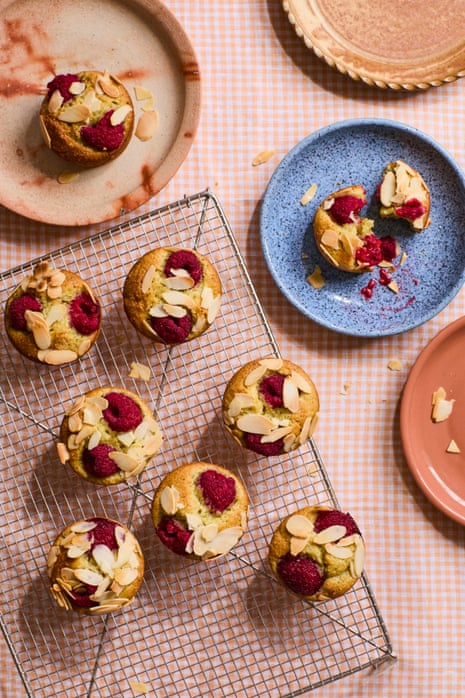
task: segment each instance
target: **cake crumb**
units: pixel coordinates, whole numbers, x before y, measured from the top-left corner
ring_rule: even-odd
[[[144,682],[136,681],[129,681],[129,684],[134,693],[143,694],[148,694],[149,690],[149,687]]]
[[[254,167],[263,164],[267,162],[274,156],[276,151],[272,149],[268,149],[262,151],[256,155],[252,161],[252,166]]]
[[[313,271],[310,275],[306,277],[306,281],[315,289],[319,289],[325,286],[325,282],[320,266],[316,265]]]
[[[317,184],[313,183],[306,191],[303,195],[300,200],[300,205],[305,206],[313,200],[317,191]]]
[[[461,452],[459,447],[455,441],[454,439],[451,439],[446,449],[447,454],[448,453],[453,453],[457,454]]]
[[[350,389],[352,383],[346,382],[343,384],[343,388],[340,392],[340,394],[345,395],[347,395]]]
[[[398,359],[392,359],[388,362],[387,366],[389,370],[394,371],[401,371],[403,367],[402,362]]]
[[[129,376],[136,379],[140,379],[146,381],[150,380],[151,375],[151,371],[150,367],[136,361],[132,361]]]
[[[454,399],[446,400],[446,390],[441,386],[432,393],[432,409],[431,418],[433,422],[438,423],[447,420],[451,415],[455,401]]]

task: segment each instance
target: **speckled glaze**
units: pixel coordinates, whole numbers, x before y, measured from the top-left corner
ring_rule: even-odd
[[[362,119],[338,122],[311,134],[292,149],[277,167],[267,187],[262,204],[260,218],[260,233],[264,256],[276,284],[289,301],[307,317],[328,328],[353,336],[374,337],[397,334],[413,328],[432,318],[450,302],[465,281],[465,237],[462,230],[465,217],[465,175],[448,153],[428,136],[407,125],[383,119]],[[379,236],[390,235],[396,238],[408,256],[404,265],[393,275],[399,285],[398,295],[377,283],[372,298],[366,301],[361,291],[371,278],[378,279],[379,270],[355,276],[338,270],[325,261],[315,246],[312,225],[313,216],[319,203],[334,190],[352,184],[364,184],[370,203],[361,213],[375,220],[375,230]],[[412,233],[405,221],[379,219],[375,190],[386,162],[400,158],[405,160],[422,174],[431,192],[431,225],[422,233]],[[305,279],[319,265],[326,283],[322,289],[312,288]],[[304,207],[299,200],[313,182],[319,186],[314,199]]]
[[[44,3],[39,0],[0,0],[0,44],[2,48],[2,76],[0,80],[0,204],[35,221],[71,226],[93,224],[119,216],[122,211],[131,211],[158,193],[174,175],[188,154],[197,129],[200,109],[200,74],[194,51],[182,27],[161,0],[53,0],[44,17]],[[134,99],[134,86],[142,86],[154,94],[154,107],[159,113],[159,128],[151,140],[142,142],[134,134],[124,153],[103,167],[82,172],[71,182],[60,184],[57,180],[58,174],[74,169],[46,147],[40,132],[38,115],[47,84],[54,74],[76,72],[89,69],[107,70],[123,81],[133,99],[137,124],[143,103]]]

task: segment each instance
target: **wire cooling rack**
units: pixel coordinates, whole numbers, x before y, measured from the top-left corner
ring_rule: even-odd
[[[133,696],[138,685],[156,698],[241,698],[270,697],[289,698],[369,667],[375,667],[394,657],[385,626],[365,575],[343,598],[318,605],[307,604],[288,593],[272,578],[266,565],[267,544],[276,525],[287,513],[310,502],[338,505],[314,441],[284,457],[268,459],[241,450],[223,430],[220,413],[222,393],[229,377],[246,361],[279,352],[219,202],[210,192],[201,192],[45,256],[55,266],[77,271],[99,293],[104,311],[103,331],[96,345],[79,362],[62,367],[38,366],[16,354],[3,331],[0,342],[2,380],[0,397],[2,484],[0,496],[1,586],[1,626],[29,696],[48,698],[62,694],[68,698]],[[152,407],[166,437],[161,451],[137,482],[108,488],[92,486],[58,461],[55,444],[64,410],[84,391],[112,383],[138,392]],[[145,555],[146,571],[143,585],[133,604],[116,615],[85,617],[59,609],[49,595],[44,563],[51,543],[62,528],[78,518],[96,515],[107,516],[128,524],[139,539]],[[121,291],[125,276],[135,261],[152,247],[176,244],[197,249],[215,264],[224,286],[222,310],[214,325],[201,338],[181,347],[161,348],[138,335],[124,316]],[[191,460],[204,460],[229,467],[243,480],[251,499],[250,527],[237,546],[225,557],[205,564],[177,557],[158,542],[150,518],[150,503],[154,489],[166,471]],[[1,305],[21,279],[35,267],[37,259],[0,275]],[[151,367],[152,377],[148,383],[128,377],[133,360]]]

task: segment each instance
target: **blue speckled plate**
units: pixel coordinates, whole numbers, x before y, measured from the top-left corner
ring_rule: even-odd
[[[314,133],[295,146],[277,167],[267,187],[261,208],[260,225],[261,242],[266,262],[277,285],[290,302],[307,317],[330,329],[353,336],[376,337],[397,334],[413,328],[432,318],[452,300],[465,281],[465,176],[450,155],[429,137],[412,127],[385,119],[361,119],[339,122]],[[353,184],[365,185],[370,203],[361,213],[375,220],[374,229],[379,236],[388,235],[395,237],[407,255],[406,261],[392,275],[400,287],[397,294],[379,283],[379,269],[364,274],[352,274],[338,270],[323,259],[314,243],[312,221],[316,209],[323,199],[334,191]],[[421,233],[412,233],[406,221],[379,219],[375,194],[384,166],[396,158],[404,160],[421,173],[431,192],[431,225]],[[326,284],[317,290],[305,280],[317,264],[321,267]],[[301,197],[314,182],[318,186],[315,198],[305,206],[300,203]],[[372,278],[376,282],[371,298],[366,299],[361,291]]]

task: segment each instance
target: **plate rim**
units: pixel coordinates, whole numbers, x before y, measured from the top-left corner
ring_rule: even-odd
[[[462,513],[458,512],[450,507],[438,496],[428,488],[421,474],[425,469],[418,465],[419,461],[414,458],[413,448],[407,436],[408,426],[408,410],[413,403],[416,384],[421,376],[425,364],[428,360],[441,346],[445,341],[458,332],[465,332],[465,314],[452,321],[437,332],[420,352],[410,370],[402,391],[399,419],[399,425],[402,448],[407,465],[415,481],[427,499],[439,510],[450,518],[465,526],[465,505],[462,509]]]
[[[167,155],[157,167],[152,167],[150,173],[144,173],[144,178],[138,185],[114,199],[107,199],[103,206],[88,218],[84,216],[65,219],[56,215],[48,215],[46,210],[35,211],[35,207],[22,205],[22,199],[16,201],[6,200],[0,189],[0,204],[10,211],[32,221],[67,228],[94,225],[114,220],[135,210],[162,191],[176,174],[186,159],[193,145],[200,123],[202,96],[202,86],[201,71],[194,47],[182,24],[168,6],[161,0],[123,0],[124,7],[136,15],[142,13],[149,14],[153,21],[149,27],[160,26],[160,32],[172,42],[173,50],[182,68],[184,107],[177,134],[171,143]],[[28,0],[0,0],[0,20],[13,5],[20,5]],[[119,211],[115,205],[119,199],[123,202]],[[59,0],[61,4],[72,3],[72,0]],[[63,170],[71,165],[63,161]],[[171,155],[175,149],[177,154],[175,158]],[[107,165],[118,162],[118,158]],[[106,0],[111,4],[116,0]]]
[[[356,69],[343,60],[336,50],[328,50],[321,36],[330,36],[322,23],[318,25],[318,33],[309,30],[298,6],[302,4],[301,0],[282,0],[281,4],[289,22],[292,26],[296,34],[304,43],[318,58],[323,60],[329,67],[335,69],[341,74],[349,77],[355,81],[360,81],[370,86],[386,90],[403,91],[410,91],[425,90],[453,82],[465,76],[465,53],[463,49],[460,54],[463,58],[463,62],[458,62],[459,67],[454,70],[446,70],[416,78],[412,75],[404,80],[398,79],[389,79],[389,75],[382,70],[383,65],[379,61],[380,72],[378,73],[360,68]],[[306,1],[303,13],[309,13],[313,17],[310,3]],[[358,56],[354,53],[359,63],[363,63],[363,57]],[[338,43],[337,48],[343,51],[343,46]],[[336,44],[335,38],[331,36],[331,40]]]
[[[283,157],[273,172],[264,191],[261,202],[259,220],[259,231],[262,250],[268,269],[278,288],[291,304],[306,317],[319,325],[347,336],[362,338],[377,338],[397,335],[420,326],[433,318],[446,307],[456,296],[465,282],[465,258],[461,273],[457,282],[450,293],[446,295],[442,302],[421,318],[399,329],[395,328],[381,332],[377,331],[352,331],[348,329],[341,329],[338,325],[311,312],[282,284],[282,279],[274,270],[264,232],[265,227],[264,222],[266,215],[267,196],[274,183],[295,157],[309,145],[337,131],[341,131],[345,129],[383,127],[409,134],[437,152],[444,158],[462,182],[465,190],[465,173],[447,150],[433,138],[415,127],[399,121],[380,117],[346,118],[320,128],[307,135],[292,147]]]

